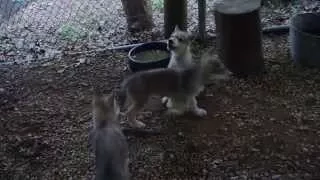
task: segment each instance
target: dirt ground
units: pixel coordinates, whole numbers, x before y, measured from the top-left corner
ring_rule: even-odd
[[[140,180],[145,179],[301,179],[320,179],[320,76],[317,70],[296,67],[289,61],[286,36],[264,37],[264,44],[267,73],[263,77],[243,79],[234,78],[218,87],[207,87],[206,92],[199,97],[199,105],[208,110],[208,116],[202,119],[188,116],[173,119],[166,116],[158,98],[153,98],[138,118],[145,122],[148,129],[161,131],[159,135],[136,136],[132,135],[128,136],[130,150],[132,179]],[[31,67],[25,67],[18,65],[0,65],[0,137],[1,141],[0,154],[0,179],[91,179],[94,173],[93,156],[88,149],[88,133],[91,126],[91,104],[92,86],[100,86],[106,94],[117,87],[126,73],[126,54],[122,52],[109,52],[101,57],[69,57],[56,62],[45,63]],[[122,119],[122,125],[127,126],[126,122]],[[197,52],[198,46],[193,50]]]

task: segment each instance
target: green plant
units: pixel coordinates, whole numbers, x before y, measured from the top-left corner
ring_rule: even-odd
[[[70,41],[75,41],[79,39],[84,36],[85,36],[85,32],[81,31],[80,27],[78,27],[68,24],[67,24],[63,25],[63,26],[59,28],[58,32],[63,39],[72,40]]]
[[[162,10],[164,6],[164,0],[152,0],[152,5],[153,9],[158,10]]]

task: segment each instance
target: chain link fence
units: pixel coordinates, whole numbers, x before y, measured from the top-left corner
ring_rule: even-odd
[[[127,33],[126,19],[121,2],[120,0],[115,1],[111,0],[6,0],[0,0],[0,63],[24,62],[28,63],[33,61],[44,60],[60,59],[65,51],[86,51],[92,49],[96,49],[110,47],[153,40],[159,40],[163,38],[164,15],[163,12],[163,0],[152,0],[153,17],[154,27],[152,30],[138,33]],[[291,13],[293,8],[283,8],[282,10],[280,5],[276,7],[262,8],[262,25],[273,24],[275,18],[280,24],[288,20],[289,16],[286,14]],[[197,0],[188,0],[188,30],[194,33],[198,32],[198,9]],[[215,0],[206,0],[206,31],[209,35],[215,32],[214,18],[212,11]]]

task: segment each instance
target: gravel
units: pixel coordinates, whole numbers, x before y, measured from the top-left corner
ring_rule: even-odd
[[[150,130],[159,130],[161,134],[142,137],[128,134],[130,150],[130,169],[133,179],[294,179],[317,179],[320,175],[320,143],[319,138],[320,130],[320,81],[319,70],[302,68],[292,64],[288,55],[287,36],[268,36],[263,39],[267,73],[263,77],[242,79],[235,78],[218,87],[207,87],[206,91],[199,97],[199,105],[207,109],[209,115],[202,119],[186,115],[178,118],[170,118],[164,115],[164,110],[158,97],[152,98],[144,111],[140,113],[138,118],[145,122]],[[91,104],[92,86],[99,87],[106,93],[110,93],[114,88],[118,88],[121,81],[129,72],[126,71],[126,53],[118,52],[107,52],[98,56],[78,56],[74,57],[62,56],[59,61],[46,62],[31,66],[0,64],[0,138],[1,142],[0,153],[0,179],[90,179],[94,176],[93,154],[88,149],[88,132],[91,126]],[[192,50],[198,53],[205,46],[195,43]],[[121,118],[122,125],[127,128],[127,122]],[[210,41],[208,46],[215,46]]]

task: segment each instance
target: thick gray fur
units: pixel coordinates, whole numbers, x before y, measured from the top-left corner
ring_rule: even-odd
[[[96,169],[96,173],[95,180],[129,180],[129,176],[128,163],[129,163],[128,146],[126,138],[122,132],[118,119],[120,111],[119,112],[119,107],[114,98],[112,94],[109,96],[94,96],[93,103],[93,120],[94,126],[92,130],[90,136],[90,140],[94,150],[95,156]]]

